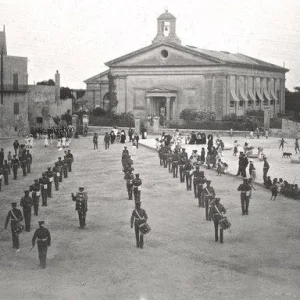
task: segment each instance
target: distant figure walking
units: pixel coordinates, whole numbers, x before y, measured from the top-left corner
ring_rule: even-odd
[[[297,150],[300,154],[299,143],[298,138],[296,138],[295,141],[295,152],[297,155]]]
[[[94,150],[97,149],[98,149],[98,134],[96,133],[95,132],[93,138]]]
[[[110,137],[107,131],[104,137],[105,149],[105,150],[109,149],[110,139]]]
[[[283,152],[284,149],[284,144],[287,144],[285,140],[284,139],[283,137],[280,141],[279,150],[281,147]]]

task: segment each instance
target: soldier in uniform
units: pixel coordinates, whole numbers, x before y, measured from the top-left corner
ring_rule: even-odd
[[[51,244],[51,237],[50,233],[48,229],[44,228],[44,221],[38,221],[39,225],[39,227],[35,232],[32,239],[32,246],[33,248],[37,240],[38,251],[39,253],[40,267],[44,269],[46,267],[47,251]]]
[[[25,231],[30,232],[31,222],[31,213],[33,204],[33,200],[29,195],[29,190],[25,190],[27,191],[24,191],[24,197],[22,197],[20,202],[20,206],[23,207],[23,214],[25,222]]]
[[[223,218],[223,214],[227,213],[226,212],[226,210],[222,204],[220,204],[220,198],[216,198],[212,200],[210,206],[210,217],[213,221],[214,222],[215,234],[215,242],[218,242],[218,237],[219,221]],[[223,230],[220,226],[220,243],[223,243]]]
[[[57,163],[55,163],[55,165],[52,170],[53,172],[54,183],[55,185],[55,190],[58,191],[59,189],[59,179],[60,175],[59,168]]]
[[[5,223],[5,228],[6,230],[9,222],[10,221],[11,221],[10,226],[11,224],[12,240],[13,247],[15,250],[16,248],[18,252],[20,247],[19,242],[19,232],[18,227],[19,229],[20,222],[22,222],[23,218],[21,211],[18,209],[17,208],[17,202],[13,202],[12,204],[11,202],[12,208],[8,213]]]
[[[242,215],[248,215],[248,211],[249,203],[251,192],[251,187],[249,183],[247,178],[244,178],[242,184],[240,184],[237,190],[240,191],[241,207],[242,211]]]
[[[134,198],[135,202],[139,202],[141,198],[141,188],[142,182],[140,178],[139,179],[139,174],[135,174],[135,177],[132,182],[133,186],[133,188]]]
[[[59,170],[60,175],[59,180],[59,182],[62,182],[63,180],[63,168],[62,170],[63,164],[63,160],[62,162],[61,157],[58,157],[57,166]]]
[[[134,179],[134,176],[131,169],[129,169],[128,172],[125,173],[125,177],[124,178],[126,181],[126,186],[128,194],[129,200],[132,200],[133,189],[133,185],[132,183]]]
[[[12,179],[17,180],[17,177],[18,169],[20,165],[19,161],[16,157],[16,155],[13,155],[12,164],[13,176],[15,177]]]
[[[204,188],[203,188],[206,183],[207,180],[206,179],[204,175],[204,171],[199,171],[200,175],[198,179],[198,199],[199,207],[203,207],[203,208],[205,207],[204,194],[202,193]]]
[[[26,159],[27,163],[26,165],[27,169],[27,173],[31,173],[31,172],[32,156],[30,152],[28,151],[30,150],[26,150],[26,154],[25,152],[24,156]]]
[[[178,170],[179,158],[179,154],[177,149],[175,149],[173,154],[172,157],[172,166],[173,174],[173,178],[178,178]]]
[[[0,192],[2,189],[2,180],[4,176],[3,175],[3,170],[1,165],[0,167]]]
[[[183,170],[187,160],[188,160],[188,157],[186,151],[185,153],[185,148],[182,148],[182,152],[180,153],[179,154],[179,166],[180,178],[180,182],[184,182],[184,177]]]
[[[77,194],[75,196],[74,193],[71,194],[72,198],[73,201],[77,201],[76,202],[75,210],[78,212],[80,227],[81,228],[83,229],[86,225],[86,221],[87,203],[88,197],[86,192],[84,192],[84,188],[83,187],[79,187],[79,192],[75,193]]]
[[[186,178],[186,186],[187,190],[191,190],[192,188],[192,178],[191,174],[193,167],[190,162],[191,161],[186,161],[186,163],[183,170],[185,178]]]
[[[210,186],[211,182],[210,180],[206,180],[206,186],[203,191],[202,193],[204,198],[205,206],[205,212],[206,220],[209,221],[210,221],[209,214],[209,205],[211,200],[215,198],[215,193],[214,189],[211,185]]]
[[[71,154],[71,150],[68,150],[68,153],[66,155],[68,167],[68,172],[72,172],[72,163],[74,162],[74,158],[72,152]]]
[[[62,167],[64,178],[68,178],[68,164],[66,156],[64,156],[63,164]]]
[[[51,167],[48,167],[46,172],[45,173],[47,178],[48,176],[48,180],[49,180],[47,184],[48,185],[47,188],[47,195],[50,199],[52,196],[52,190],[53,174],[54,176],[52,169],[51,171]]]
[[[133,228],[133,223],[135,228],[136,243],[136,247],[142,249],[144,244],[143,235],[140,231],[140,225],[146,222],[148,218],[147,214],[145,210],[141,208],[141,202],[139,201],[135,203],[135,207],[136,206],[132,213],[131,220],[130,219],[131,228]]]
[[[9,184],[9,177],[11,170],[10,172],[10,167],[7,162],[7,160],[4,160],[4,164],[3,164],[2,168],[4,179],[4,184],[7,185]]]
[[[201,176],[200,169],[199,171],[200,167],[198,166],[196,166],[196,170],[190,175],[193,176],[194,176],[193,181],[194,195],[196,199],[198,196],[198,187],[199,179]]]
[[[42,176],[39,181],[40,183],[42,199],[42,206],[47,206],[47,204],[48,192],[47,192],[49,180],[45,173],[43,173]]]
[[[37,216],[38,216],[39,203],[40,195],[40,184],[38,179],[36,179],[35,178],[34,183],[32,186],[32,195],[34,210],[34,215]]]
[[[171,148],[167,154],[167,158],[166,156],[168,168],[169,173],[172,173],[172,166],[173,154],[171,150]]]
[[[25,155],[20,156],[22,157],[18,157],[20,158],[20,162],[23,173],[23,176],[26,176],[27,172],[26,173],[27,167],[27,160]]]

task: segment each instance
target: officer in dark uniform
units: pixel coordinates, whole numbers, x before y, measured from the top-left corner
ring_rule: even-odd
[[[149,219],[145,210],[141,208],[141,202],[139,201],[138,200],[135,204],[136,207],[135,208],[132,213],[131,220],[130,219],[131,228],[133,228],[133,224],[134,222],[136,241],[136,247],[142,249],[144,244],[143,234],[141,234],[140,229],[140,225],[144,223]]]
[[[84,192],[84,188],[83,187],[79,187],[79,192],[77,192],[75,196],[73,193],[71,194],[72,198],[72,200],[76,202],[75,210],[78,212],[80,227],[81,228],[83,229],[86,225],[86,213],[88,209],[87,208],[87,203],[88,197],[86,192]]]
[[[13,174],[14,178],[12,179],[17,180],[17,176],[19,165],[20,167],[20,163],[19,161],[16,157],[16,155],[13,155],[12,164]]]
[[[7,185],[9,184],[9,176],[11,172],[10,167],[7,162],[7,160],[4,160],[4,163],[2,167],[4,179],[4,184]]]
[[[200,176],[201,178],[200,167],[198,166],[196,166],[196,170],[194,172],[193,170],[192,176],[194,176],[193,181],[194,195],[196,199],[198,196],[198,187]]]
[[[12,208],[9,212],[6,218],[5,224],[5,228],[6,230],[9,222],[9,220],[11,220],[11,224],[12,240],[13,247],[15,250],[16,248],[18,252],[20,247],[19,242],[19,237],[20,229],[19,231],[20,222],[22,222],[23,218],[21,211],[18,209],[17,208],[17,202],[13,202],[12,204],[11,202]]]
[[[180,182],[184,182],[185,180],[183,172],[185,170],[183,170],[187,160],[188,160],[188,156],[186,152],[185,153],[185,148],[182,148],[182,152],[180,153],[179,154],[179,166],[180,178]]]
[[[35,178],[34,183],[32,186],[32,195],[34,210],[34,215],[37,216],[38,216],[39,203],[40,195],[40,189],[41,191],[39,180]]]
[[[251,187],[249,183],[247,178],[244,178],[242,184],[240,184],[237,190],[240,191],[241,207],[242,211],[242,215],[248,215],[248,211],[249,203],[251,192]]]
[[[62,182],[63,180],[63,167],[62,169],[63,165],[63,160],[62,162],[61,157],[58,157],[57,166],[59,170],[60,175],[59,180],[59,182]]]
[[[206,181],[206,186],[203,191],[202,193],[204,198],[205,206],[205,212],[206,220],[209,221],[210,221],[209,214],[209,205],[211,200],[215,198],[215,192],[213,188],[210,184],[211,184],[211,181],[209,180]]]
[[[68,178],[68,164],[66,156],[64,156],[63,164],[62,167],[64,178]]]
[[[27,161],[27,173],[31,173],[32,157],[32,156],[29,150],[26,150],[25,156]]]
[[[53,172],[53,176],[54,180],[55,190],[58,191],[59,189],[59,180],[60,174],[59,170],[58,165],[56,162],[55,165],[52,170]]]
[[[198,201],[199,207],[203,207],[204,209],[205,205],[204,194],[202,193],[207,180],[206,181],[206,177],[204,175],[204,171],[199,171],[200,177],[199,175],[198,182]]]
[[[170,148],[168,153],[167,154],[167,158],[166,156],[168,168],[169,173],[172,173],[172,166],[173,154]]]
[[[30,232],[31,222],[31,213],[33,204],[33,200],[29,195],[29,190],[26,190],[25,192],[24,190],[25,196],[21,198],[20,205],[22,208],[23,206],[23,214],[25,222],[25,231]]]
[[[38,252],[39,252],[40,267],[42,268],[46,268],[47,251],[51,244],[51,237],[50,233],[48,229],[44,228],[44,221],[38,221],[39,225],[39,227],[35,232],[32,239],[32,246],[33,248],[37,239]]]
[[[45,171],[46,177],[48,177],[47,195],[50,199],[52,196],[52,187],[53,177],[54,175],[52,169],[51,171],[51,167],[48,167],[46,173]]]
[[[210,204],[210,217],[213,221],[214,222],[215,234],[215,242],[218,242],[218,235],[219,221],[223,218],[223,214],[227,213],[226,212],[226,210],[222,204],[220,204],[220,198],[216,198],[212,200]],[[220,226],[220,243],[223,243],[223,230]]]
[[[139,179],[139,174],[135,174],[135,177],[132,182],[133,186],[134,199],[136,203],[137,202],[140,201],[141,197],[141,188],[142,182],[140,178]]]
[[[72,163],[74,162],[74,158],[72,152],[71,154],[71,150],[68,150],[68,153],[66,155],[68,167],[68,171],[71,172],[72,172]]]
[[[185,165],[183,170],[186,181],[186,186],[187,190],[191,190],[192,188],[192,179],[191,174],[193,167],[190,162],[189,160],[188,160]]]
[[[48,187],[49,179],[47,178],[45,173],[43,173],[42,176],[43,177],[39,179],[40,186],[41,188],[42,202],[42,206],[47,206],[48,190],[47,192]]]
[[[25,156],[23,154],[21,158],[20,156],[20,162],[23,173],[23,176],[26,176],[27,172],[26,173],[27,167],[27,160]]]
[[[134,179],[134,176],[131,169],[129,169],[129,171],[125,173],[125,177],[124,178],[126,181],[126,186],[128,194],[129,200],[132,200],[133,189],[133,185],[132,183]]]
[[[172,156],[172,166],[173,174],[173,178],[178,178],[178,170],[179,158],[179,154],[177,148],[176,150],[175,148],[174,153]]]

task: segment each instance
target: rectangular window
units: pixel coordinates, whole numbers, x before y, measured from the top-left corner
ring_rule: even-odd
[[[16,90],[18,89],[18,75],[19,74],[15,73],[13,75],[13,89]]]
[[[19,103],[14,103],[14,115],[19,115]]]
[[[270,105],[274,105],[274,100],[271,100],[270,103]]]
[[[255,100],[257,101],[255,102],[256,106],[260,106],[260,101],[259,100]]]
[[[244,106],[244,102],[243,101],[239,101],[239,107],[243,107]]]
[[[230,107],[234,107],[234,101],[230,101]]]
[[[41,117],[37,117],[36,120],[37,124],[43,124],[43,118]]]
[[[248,107],[251,107],[252,105],[252,101],[248,101]]]

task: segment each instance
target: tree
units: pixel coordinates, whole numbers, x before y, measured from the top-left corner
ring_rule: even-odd
[[[46,80],[39,82],[37,82],[37,85],[44,85],[51,86],[55,86],[55,82],[51,79],[47,80]]]
[[[112,76],[111,72],[108,73],[109,89],[109,95],[108,93],[109,105],[108,112],[113,112],[118,104],[117,95],[115,91],[116,90],[116,86],[114,81],[114,77]]]
[[[61,87],[60,90],[60,99],[64,99],[62,100],[69,99],[74,99],[74,97],[70,88],[66,87]]]

